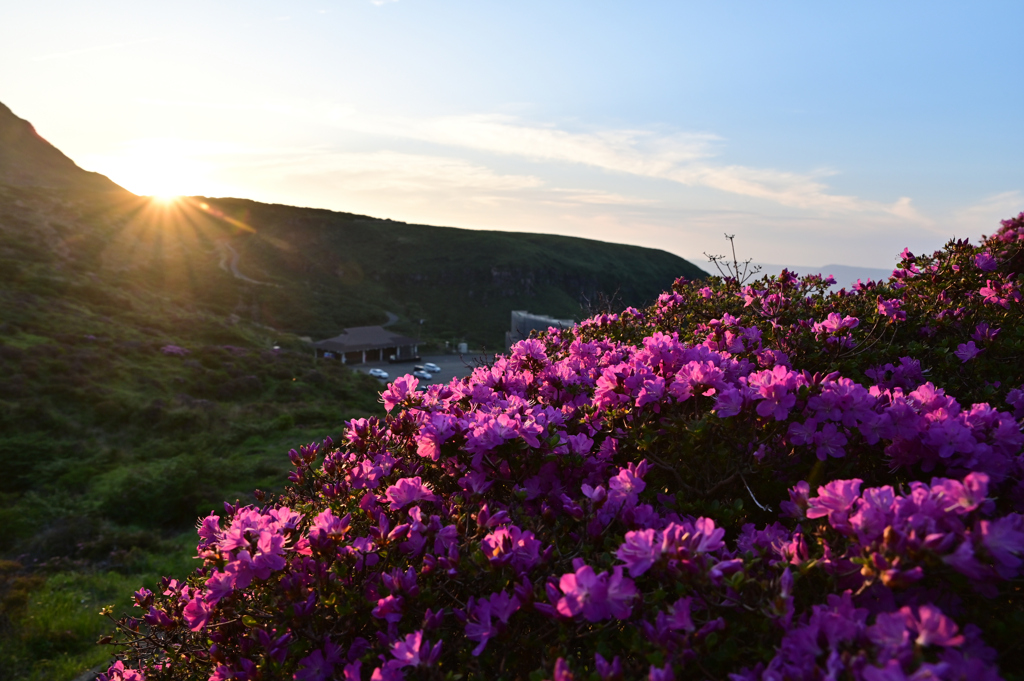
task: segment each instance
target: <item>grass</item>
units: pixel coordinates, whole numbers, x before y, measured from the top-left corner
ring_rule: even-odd
[[[98,614],[101,608],[113,605],[115,613],[132,611],[131,593],[142,586],[155,590],[161,577],[168,574],[184,574],[194,568],[194,536],[188,533],[159,543],[154,550],[133,549],[121,552],[107,568],[55,562],[45,568],[26,574],[23,566],[10,560],[0,564],[0,590],[4,594],[0,606],[0,666],[4,671],[4,678],[37,681],[74,678],[85,671],[107,663],[112,657],[112,649],[96,644],[99,638],[112,632],[112,622]]]
[[[0,621],[0,676],[6,679],[71,679],[107,660],[112,651],[94,644],[110,627],[97,613],[104,604],[127,608],[129,595],[142,584],[153,587],[162,574],[183,574],[191,568],[195,520],[228,499],[252,503],[256,487],[272,492],[285,483],[289,447],[339,433],[346,419],[380,412],[377,381],[331,362],[317,361],[299,337],[232,316],[217,306],[217,293],[206,303],[196,298],[194,288],[163,288],[134,284],[122,273],[103,273],[54,256],[52,243],[0,234],[0,269],[10,274],[0,289],[0,503]],[[183,357],[163,353],[162,347],[172,344],[190,351]],[[220,269],[199,284],[216,287]]]

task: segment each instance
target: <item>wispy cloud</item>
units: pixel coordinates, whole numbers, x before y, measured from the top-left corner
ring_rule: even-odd
[[[609,206],[637,206],[655,204],[657,200],[627,196],[617,193],[586,189],[572,189],[556,188],[550,190],[551,200],[572,203],[604,205]]]
[[[1015,190],[995,194],[985,197],[977,202],[954,212],[951,226],[959,230],[964,230],[961,235],[973,236],[981,233],[992,234],[999,228],[999,221],[1011,217],[1024,210],[1024,193]]]
[[[466,189],[478,191],[509,192],[538,187],[543,184],[539,178],[526,175],[499,174],[486,167],[456,158],[385,151],[364,153],[315,153],[291,159],[283,169],[291,174],[329,178],[341,188],[350,191],[370,191],[387,190],[402,191],[459,190]]]
[[[93,46],[79,49],[48,54],[32,58],[32,61],[36,62],[62,58],[115,49],[160,41],[165,39],[162,37],[151,38]]]
[[[553,126],[525,125],[510,117],[495,115],[475,115],[471,116],[445,117],[409,123],[407,130],[408,134],[439,143],[537,159],[577,163],[638,175],[663,176],[679,164],[713,155],[710,144],[720,138],[710,134],[663,134],[642,130],[609,130],[579,133],[559,129]]]
[[[915,210],[909,198],[903,197],[892,205],[834,193],[823,180],[834,171],[802,172],[719,163],[716,159],[726,141],[714,133],[702,132],[687,133],[637,129],[615,129],[579,132],[562,129],[553,125],[532,124],[504,115],[480,114],[417,120],[391,118],[367,120],[358,115],[346,119],[340,124],[383,135],[410,138],[437,144],[541,161],[586,165],[612,172],[672,181],[688,186],[705,187],[737,195],[769,201],[782,206],[826,213],[876,213],[897,220],[927,225],[930,221]]]

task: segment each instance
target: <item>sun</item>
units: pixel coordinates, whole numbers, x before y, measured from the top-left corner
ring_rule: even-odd
[[[179,202],[183,198],[181,194],[169,192],[155,192],[150,197],[153,202],[166,206],[169,206]]]
[[[207,184],[212,169],[199,144],[186,140],[166,138],[136,139],[121,146],[113,153],[96,159],[94,165],[120,185],[139,196],[150,197],[153,203],[167,205],[177,203],[182,197],[202,193],[202,187]]]

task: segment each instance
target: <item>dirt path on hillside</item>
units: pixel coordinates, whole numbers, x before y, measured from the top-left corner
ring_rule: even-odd
[[[216,245],[220,255],[219,267],[226,272],[230,272],[234,277],[245,282],[258,285],[280,286],[277,284],[255,280],[239,272],[238,265],[240,258],[240,254],[234,249],[232,245],[225,241],[221,241]]]

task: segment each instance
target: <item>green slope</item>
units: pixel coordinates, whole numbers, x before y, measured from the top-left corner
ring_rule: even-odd
[[[496,348],[502,342],[512,309],[526,309],[551,316],[580,318],[588,304],[613,297],[620,306],[643,305],[668,288],[676,277],[701,278],[705,273],[687,261],[663,251],[562,236],[471,230],[407,224],[336,212],[271,205],[236,199],[198,199],[194,201],[253,229],[239,231],[232,241],[240,256],[240,266],[251,278],[278,283],[281,287],[250,287],[261,314],[282,326],[314,337],[328,337],[347,324],[379,322],[381,309],[393,310],[407,320],[426,319],[423,331],[426,337]]]

